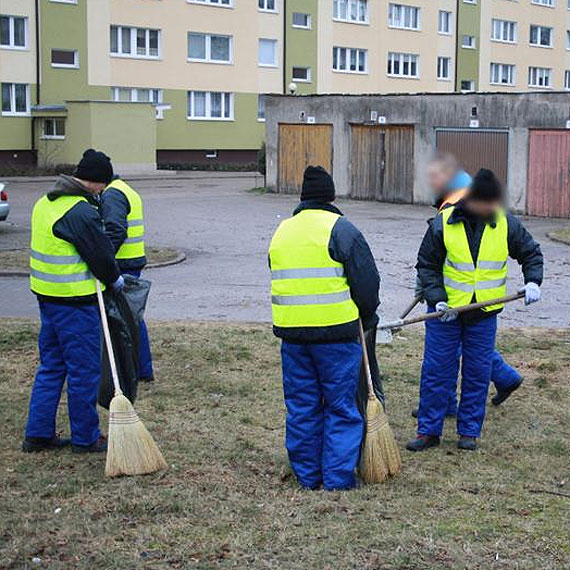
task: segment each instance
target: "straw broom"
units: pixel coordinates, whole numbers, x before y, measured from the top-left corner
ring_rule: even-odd
[[[363,480],[367,485],[386,481],[389,477],[397,474],[401,468],[401,457],[383,405],[375,394],[373,386],[367,349],[362,322],[359,320],[360,338],[363,350],[363,362],[366,374],[368,386],[368,399],[366,411],[366,432],[360,467],[360,473]]]
[[[112,375],[115,392],[114,396],[110,403],[110,409],[108,439],[108,447],[106,461],[105,476],[114,477],[121,475],[133,475],[146,474],[167,468],[168,466],[159,448],[141,421],[128,398],[124,396],[120,387],[105,307],[100,282],[96,281],[97,296]]]

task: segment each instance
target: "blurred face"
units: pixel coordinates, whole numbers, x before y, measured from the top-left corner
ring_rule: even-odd
[[[428,182],[437,198],[445,194],[447,184],[450,182],[453,177],[453,170],[441,162],[434,161],[428,166],[427,175]]]
[[[487,219],[491,218],[501,207],[501,201],[489,201],[471,200],[467,200],[466,204],[469,211],[477,216],[482,218]]]

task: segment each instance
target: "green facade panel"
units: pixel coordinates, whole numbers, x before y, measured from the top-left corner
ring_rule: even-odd
[[[457,67],[456,90],[461,90],[461,85],[463,81],[473,81],[475,90],[479,89],[479,75],[481,14],[481,4],[482,0],[474,4],[464,2],[460,0],[457,4],[458,6],[457,21]],[[473,36],[475,39],[475,48],[462,48],[463,36]]]

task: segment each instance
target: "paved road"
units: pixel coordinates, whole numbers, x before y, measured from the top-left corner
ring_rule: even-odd
[[[232,321],[270,321],[270,310],[268,299],[269,282],[266,257],[270,236],[280,220],[289,215],[296,203],[295,197],[255,194],[246,191],[256,184],[252,177],[231,178],[201,173],[192,178],[182,180],[176,177],[135,182],[146,202],[148,239],[151,244],[176,246],[187,251],[188,260],[181,265],[148,271],[147,276],[154,281],[148,317],[156,319],[225,320]],[[413,297],[415,255],[425,229],[425,221],[433,212],[427,207],[394,205],[340,200],[338,205],[364,232],[371,245],[383,277],[384,312],[394,317]],[[570,247],[547,240],[546,234],[564,221],[532,218],[526,220],[528,227],[541,242],[547,261],[544,302],[529,309],[518,303],[510,306],[503,314],[502,321],[505,326],[570,326]],[[9,189],[13,210],[10,224],[0,223],[0,248],[16,247],[27,241],[30,209],[34,201],[46,188],[46,181],[11,183]],[[0,316],[37,316],[37,309],[25,278],[0,277]],[[511,291],[522,282],[517,264],[513,263],[509,270]]]

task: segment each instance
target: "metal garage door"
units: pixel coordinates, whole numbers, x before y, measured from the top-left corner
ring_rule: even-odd
[[[570,217],[570,131],[557,130],[531,130],[529,134],[529,159],[527,197],[527,209],[529,214],[533,215],[559,217]]]
[[[285,124],[279,124],[279,179],[278,184],[280,193],[300,193],[302,184],[304,170],[309,165],[321,165],[332,175],[332,137],[333,129],[331,125]]]
[[[413,198],[414,164],[413,158],[414,126],[399,126],[351,125],[351,159],[350,163],[351,185],[351,198],[364,199],[392,202],[411,203]]]
[[[506,185],[508,178],[508,131],[502,130],[462,129],[455,129],[437,128],[436,133],[436,145],[438,150],[451,153],[455,155],[463,168],[473,176],[480,168],[487,168],[493,170],[500,180]]]

